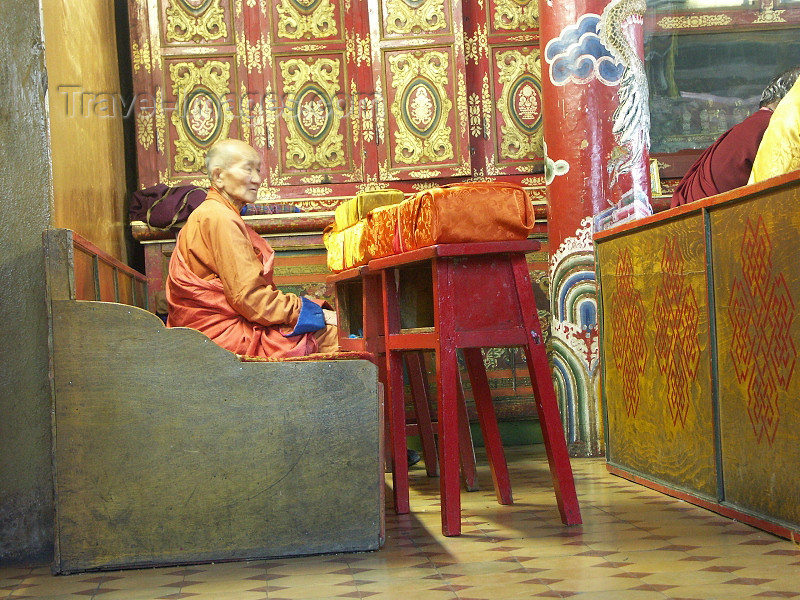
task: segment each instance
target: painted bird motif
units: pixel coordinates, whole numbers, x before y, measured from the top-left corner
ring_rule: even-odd
[[[628,172],[633,164],[640,160],[650,145],[650,120],[648,94],[648,84],[643,62],[639,57],[633,41],[628,34],[628,28],[633,25],[641,26],[646,8],[646,0],[613,0],[604,8],[598,27],[598,37],[615,59],[625,68],[618,89],[619,105],[613,115],[612,131],[620,147],[609,162],[608,169],[612,175],[611,182],[612,186],[621,174]]]

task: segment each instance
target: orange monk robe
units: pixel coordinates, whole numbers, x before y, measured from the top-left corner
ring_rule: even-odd
[[[793,86],[776,107],[773,117],[765,132],[754,161],[749,183],[755,183],[796,170],[800,168],[800,78]]]
[[[222,347],[238,354],[280,358],[338,350],[336,327],[326,326],[319,305],[306,298],[280,292],[273,283],[274,250],[254,230],[246,225],[234,206],[212,188],[204,202],[194,210],[179,234],[170,262],[166,293],[169,305],[168,327],[190,327],[201,331]]]

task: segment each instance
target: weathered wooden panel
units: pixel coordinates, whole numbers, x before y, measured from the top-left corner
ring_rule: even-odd
[[[800,345],[800,280],[797,267],[797,243],[800,238],[800,186],[769,194],[760,194],[740,203],[724,205],[711,213],[715,302],[718,339],[720,425],[725,501],[743,510],[800,525],[800,479],[796,476],[800,455],[800,402],[800,381],[796,373],[798,349]]]
[[[362,360],[289,363],[243,363],[198,332],[188,329],[165,329],[157,317],[138,308],[106,303],[53,300],[54,448],[56,521],[55,571],[64,573],[89,569],[378,549],[381,543],[383,518],[380,403],[375,365]]]
[[[608,440],[607,455],[609,463],[709,498],[715,498],[717,493],[711,384],[711,368],[704,235],[702,214],[697,212],[652,228],[643,228],[605,241],[597,246],[598,262],[601,267],[601,282],[605,401],[608,419]]]

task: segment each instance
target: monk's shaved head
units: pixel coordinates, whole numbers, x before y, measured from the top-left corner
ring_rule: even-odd
[[[257,152],[249,145],[242,141],[234,139],[224,139],[214,144],[207,153],[205,161],[206,170],[210,179],[213,179],[215,169],[227,169],[239,159],[254,155],[258,156]]]

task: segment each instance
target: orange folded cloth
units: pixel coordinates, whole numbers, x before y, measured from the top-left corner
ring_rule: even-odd
[[[495,182],[471,182],[424,190],[399,204],[395,251],[400,252],[441,243],[457,243],[491,241],[506,241],[526,239],[533,229],[535,220],[533,207],[526,191],[519,185]]]

